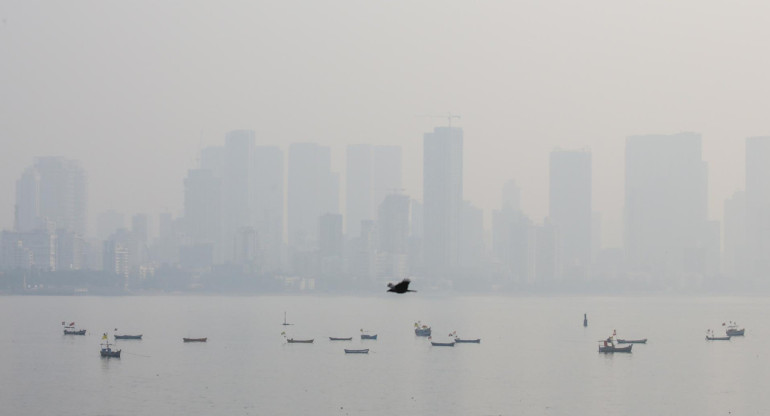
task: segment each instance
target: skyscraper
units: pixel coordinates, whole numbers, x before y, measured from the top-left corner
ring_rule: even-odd
[[[366,144],[357,144],[347,146],[346,183],[346,234],[351,237],[358,236],[360,232],[361,221],[376,219],[376,211],[386,196],[399,191],[402,185],[402,173],[401,146],[374,146]]]
[[[373,173],[371,145],[365,144],[347,145],[346,152],[346,201],[345,232],[350,237],[356,237],[360,235],[361,220],[373,220],[374,208],[372,194],[372,177]]]
[[[724,203],[724,217],[723,221],[724,229],[724,251],[723,270],[725,275],[731,280],[743,280],[747,278],[748,254],[746,232],[747,234],[746,201],[746,196],[744,191],[737,191],[728,199]]]
[[[16,219],[15,223],[17,230],[24,232],[42,228],[63,229],[84,236],[87,230],[87,182],[85,172],[78,162],[58,157],[41,157],[36,159],[34,165],[26,170],[17,182],[16,200]]]
[[[746,219],[745,230],[746,228],[747,278],[754,280],[758,279],[767,280],[767,275],[770,270],[770,225],[770,137],[752,137],[746,139],[746,182],[745,199]]]
[[[316,249],[318,238],[318,219],[322,214],[331,213],[335,214],[339,212],[339,175],[331,172],[331,148],[312,143],[295,143],[290,145],[289,152],[287,207],[288,221],[288,242],[291,247],[305,251],[312,251]]]
[[[631,136],[626,139],[625,218],[625,247],[629,266],[632,271],[658,277],[678,277],[692,272],[687,266],[689,257],[693,256],[705,231],[707,216],[707,164],[702,160],[700,135],[695,133],[681,133],[672,135]]]
[[[592,229],[592,216],[591,191],[592,187],[591,160],[591,153],[587,151],[574,151],[554,150],[550,155],[549,217],[556,230],[559,258],[562,263],[558,269],[562,274],[563,278],[569,280],[581,280],[586,278],[591,263]]]
[[[279,271],[282,267],[282,257],[284,241],[284,155],[282,150],[277,147],[269,146],[255,146],[254,153],[253,179],[251,208],[254,228],[257,234],[258,248],[261,268],[266,271]]]
[[[461,228],[461,217],[463,202],[463,132],[461,128],[445,127],[436,127],[433,132],[424,134],[423,169],[424,236],[423,242],[425,271],[429,276],[438,277],[457,266],[459,259],[459,243]]]
[[[184,226],[188,244],[199,244],[203,243],[214,244],[220,242],[222,233],[221,220],[221,181],[213,175],[212,171],[204,169],[194,169],[189,171],[184,183],[185,187],[184,202]],[[221,261],[221,253],[216,249],[215,261]]]
[[[224,248],[222,252],[225,261],[235,259],[235,245],[238,228],[251,226],[252,222],[252,213],[250,208],[253,200],[253,161],[255,142],[255,133],[250,130],[235,130],[227,133],[225,141],[224,159],[225,163],[222,175],[222,204],[221,208],[222,216],[223,238],[222,244]]]

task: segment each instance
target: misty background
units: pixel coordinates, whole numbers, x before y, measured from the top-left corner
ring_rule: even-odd
[[[88,176],[88,231],[93,235],[98,214],[112,209],[130,216],[138,213],[183,215],[184,177],[200,164],[200,151],[210,146],[221,146],[229,130],[253,129],[256,144],[280,146],[286,156],[291,142],[314,142],[331,148],[332,171],[340,173],[340,212],[345,215],[346,146],[353,143],[402,146],[404,194],[420,200],[423,193],[423,135],[450,121],[443,115],[455,114],[451,125],[463,128],[463,198],[483,210],[487,242],[493,211],[501,206],[501,188],[512,179],[521,190],[521,211],[540,224],[549,212],[549,157],[553,150],[590,150],[592,211],[601,214],[601,246],[619,249],[623,244],[625,146],[626,136],[694,132],[701,135],[703,160],[708,164],[708,219],[722,221],[724,200],[745,187],[745,138],[767,134],[769,60],[763,50],[770,31],[766,23],[770,5],[760,2],[655,1],[637,5],[612,2],[526,1],[474,4],[456,1],[402,2],[318,2],[228,3],[187,2],[106,4],[102,2],[37,3],[9,1],[0,6],[0,228],[13,228],[16,179],[38,156],[59,156],[79,161]]]

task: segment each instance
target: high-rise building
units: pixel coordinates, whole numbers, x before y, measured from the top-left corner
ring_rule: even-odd
[[[748,252],[746,244],[747,223],[746,212],[746,196],[744,191],[737,191],[728,199],[724,203],[724,217],[723,221],[724,231],[724,240],[723,271],[728,279],[741,281],[747,278],[748,264]]]
[[[361,221],[376,219],[376,210],[388,194],[399,192],[402,185],[402,173],[401,146],[374,146],[367,144],[357,144],[347,146],[346,183],[346,234],[352,237],[360,234]]]
[[[379,204],[377,220],[379,239],[378,250],[384,252],[398,254],[407,254],[408,250],[408,246],[410,209],[410,199],[407,195],[399,194],[390,194]]]
[[[39,190],[40,176],[34,166],[26,169],[20,178],[16,181],[16,194],[15,223],[14,230],[20,232],[26,232],[41,228],[39,213]]]
[[[762,280],[767,281],[767,276],[770,271],[770,226],[770,137],[752,137],[746,139],[746,188],[745,192],[746,216],[745,231],[746,229],[747,278],[754,280]]]
[[[197,244],[206,243],[215,244],[220,242],[222,233],[221,218],[221,181],[213,175],[212,171],[201,169],[189,170],[184,183],[185,187],[184,202],[184,219],[186,243],[191,244]],[[221,261],[221,253],[222,247],[217,246],[215,261]]]
[[[701,242],[707,220],[707,164],[702,160],[700,135],[695,133],[681,133],[672,135],[631,136],[626,139],[625,221],[625,246],[628,264],[630,271],[668,279],[665,284],[676,282],[678,278],[694,272],[686,265],[696,263],[691,258]]]
[[[493,211],[492,222],[492,251],[497,260],[503,265],[504,274],[509,283],[520,284],[532,283],[533,276],[530,276],[530,271],[534,266],[533,258],[530,252],[534,252],[534,228],[530,219],[521,212],[520,203],[520,189],[514,180],[509,180],[503,186],[501,196],[501,209]]]
[[[484,259],[485,253],[483,218],[483,210],[474,206],[468,201],[464,201],[462,210],[461,231],[459,265],[468,268],[475,268],[479,267]]]
[[[371,188],[373,215],[372,220],[376,217],[376,211],[385,198],[394,193],[398,193],[402,191],[402,151],[401,146],[383,145],[372,146],[372,181]]]
[[[252,196],[251,206],[253,223],[257,236],[260,262],[263,270],[274,272],[282,269],[282,264],[284,241],[284,159],[283,151],[277,147],[267,146],[256,146],[254,150],[254,158]]]
[[[235,130],[227,133],[225,140],[224,159],[225,163],[222,175],[222,203],[221,207],[223,236],[222,244],[223,248],[221,253],[225,261],[233,260],[235,256],[235,243],[238,231],[242,227],[252,226],[252,212],[251,207],[254,201],[253,172],[254,166],[253,162],[255,142],[255,132],[250,130]]]
[[[554,150],[550,155],[549,217],[557,232],[561,265],[559,269],[564,279],[571,280],[583,280],[587,277],[591,263],[592,229],[592,206],[591,202],[592,190],[591,153],[587,151],[574,151]]]
[[[26,170],[17,182],[16,203],[16,230],[24,232],[42,228],[61,229],[75,232],[83,237],[87,230],[87,184],[85,172],[78,162],[58,157],[41,157],[36,159],[34,165]]]
[[[371,145],[365,144],[347,145],[346,152],[346,201],[345,224],[345,233],[352,238],[360,235],[361,220],[373,220],[374,208],[372,194],[372,179],[373,171]]]
[[[331,151],[329,147],[311,143],[295,143],[290,145],[289,152],[287,207],[287,213],[288,243],[293,249],[303,251],[313,251],[317,248],[318,234],[318,220],[321,215],[329,213],[335,214],[339,212],[339,176],[331,171]]]
[[[318,223],[319,225],[319,254],[323,257],[336,257],[341,258],[343,251],[342,218],[341,214],[324,214],[319,217]]]
[[[424,133],[423,171],[424,237],[423,241],[425,273],[429,276],[438,277],[444,275],[458,265],[463,201],[463,132],[461,128],[451,127],[436,127],[432,133]]]

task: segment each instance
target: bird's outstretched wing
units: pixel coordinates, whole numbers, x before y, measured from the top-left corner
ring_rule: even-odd
[[[396,284],[394,288],[399,291],[403,291],[404,292],[407,290],[410,283],[410,281],[409,279],[405,279],[403,280],[397,284]]]

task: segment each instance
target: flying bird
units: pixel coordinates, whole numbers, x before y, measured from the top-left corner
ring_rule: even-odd
[[[392,292],[402,294],[408,292],[417,292],[414,290],[409,290],[408,287],[410,283],[410,279],[403,279],[402,281],[394,285],[393,283],[388,283],[387,287],[389,288],[387,292]]]

